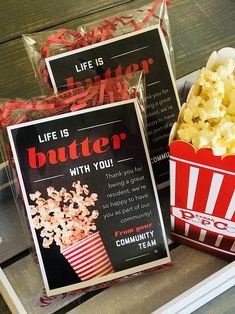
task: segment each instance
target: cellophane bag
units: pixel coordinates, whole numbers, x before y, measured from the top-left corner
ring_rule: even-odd
[[[172,67],[174,70],[174,55],[167,7],[171,3],[166,0],[157,0],[152,3],[140,7],[136,6],[129,11],[127,4],[120,5],[118,14],[113,17],[111,11],[107,10],[106,18],[101,19],[96,14],[87,19],[85,25],[78,24],[75,29],[62,28],[55,30],[50,30],[29,34],[23,35],[23,40],[26,50],[43,93],[52,93],[52,84],[45,61],[46,58],[72,51],[92,45],[103,42],[107,40],[117,38],[122,35],[142,30],[152,26],[159,26],[165,38],[166,45],[168,49],[168,57],[170,57]]]
[[[150,163],[145,132],[145,113],[143,72],[130,75],[103,80],[89,86],[86,84],[49,97],[38,97],[27,101],[20,99],[0,100],[1,142],[1,152],[4,159],[8,158],[11,170],[9,177],[15,172],[19,182],[20,192],[13,187],[15,198],[21,205],[21,215],[28,226],[28,234],[37,256],[47,297],[76,290],[80,293],[87,290],[103,288],[112,284],[143,273],[169,267],[170,257]],[[138,200],[133,199],[136,189],[143,189],[145,195]],[[122,239],[127,233],[119,230],[122,226],[126,231],[127,225],[133,227],[128,231],[133,238]],[[135,263],[129,254],[136,254],[136,249],[140,256]],[[129,201],[134,205],[129,206],[126,194],[133,198]],[[115,178],[129,176],[127,181]],[[136,241],[135,247],[127,245]],[[129,256],[123,261],[124,253]],[[137,243],[142,239],[147,242]]]
[[[153,165],[155,178],[159,188],[163,188],[169,184],[169,158],[168,137],[172,125],[177,118],[180,105],[177,92],[173,70],[173,53],[167,8],[169,2],[162,0],[156,0],[151,4],[136,8],[126,12],[127,6],[121,5],[118,15],[98,20],[97,16],[93,16],[93,22],[78,26],[74,29],[63,28],[56,30],[51,30],[23,36],[24,42],[29,56],[41,85],[46,93],[62,91],[72,86],[75,87],[85,81],[89,84],[105,78],[126,75],[138,71],[143,71],[146,79],[147,127],[151,160]],[[134,0],[133,4],[139,2]]]

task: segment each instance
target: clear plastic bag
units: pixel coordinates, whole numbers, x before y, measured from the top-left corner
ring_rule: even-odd
[[[167,8],[169,2],[165,0],[157,0],[150,4],[124,13],[121,9],[127,6],[120,6],[117,16],[97,20],[97,16],[93,16],[93,22],[80,25],[75,29],[62,29],[46,31],[22,36],[25,46],[43,91],[47,93],[67,90],[71,85],[75,86],[83,81],[91,82],[110,77],[129,74],[136,71],[144,71],[146,83],[147,122],[148,136],[151,159],[154,169],[154,174],[159,188],[169,185],[169,162],[168,137],[172,124],[176,121],[179,108],[179,101],[175,84],[174,71],[173,50]]]
[[[159,25],[165,38],[168,49],[168,57],[170,56],[173,70],[174,68],[174,56],[171,35],[169,20],[167,11],[167,7],[170,3],[165,0],[157,0],[150,5],[149,4],[134,10],[126,11],[126,5],[124,9],[120,5],[120,11],[117,16],[112,16],[100,20],[93,16],[91,22],[84,25],[78,25],[76,29],[65,29],[51,30],[30,34],[23,35],[23,41],[30,60],[33,66],[35,74],[39,81],[43,93],[47,93],[52,91],[52,84],[45,61],[46,58],[85,47],[116,38],[122,35],[145,29],[149,27]]]
[[[78,289],[78,292],[105,287],[117,281],[141,274],[150,269],[162,269],[170,261],[164,228],[160,215],[159,203],[154,184],[145,136],[144,121],[145,114],[143,73],[136,72],[130,76],[113,78],[99,81],[95,84],[81,86],[50,97],[39,97],[29,101],[17,100],[0,101],[2,141],[2,156],[8,156],[10,167],[9,176],[16,171],[21,193],[12,188],[20,205],[25,204],[25,210],[20,213],[29,224],[31,230],[28,237],[32,239],[36,250],[45,288],[48,296],[64,293]],[[114,255],[121,250],[129,256],[129,251],[122,247],[122,233],[111,236],[119,227],[120,221],[130,221],[137,241],[141,230],[140,223],[146,229],[152,229],[145,234],[154,238],[152,245],[157,247],[146,260],[128,261],[128,266],[122,261],[123,254]],[[149,189],[145,196],[152,204],[150,212],[141,210],[137,216],[133,216],[136,221],[132,222],[132,217],[126,217],[131,208],[119,212],[119,202],[127,203],[125,192],[130,196],[136,195],[132,188],[139,189],[139,181],[144,182],[142,189]],[[124,176],[124,170],[130,179],[125,185],[112,181],[119,175]],[[136,210],[140,210],[142,202],[134,199],[130,201],[138,205]],[[133,152],[138,152],[138,158],[133,158]],[[138,245],[132,254],[139,253]],[[143,208],[151,206],[143,201]],[[113,190],[113,184],[122,189]],[[91,247],[95,254],[90,257]],[[154,232],[159,233],[156,241]],[[158,221],[152,220],[153,215]],[[113,223],[108,223],[113,219]]]

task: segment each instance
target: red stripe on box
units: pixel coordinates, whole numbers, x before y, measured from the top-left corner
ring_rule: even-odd
[[[110,274],[111,273],[113,273],[113,271],[112,267],[110,267],[103,270],[101,270],[98,274],[97,272],[95,276],[85,277],[84,280],[89,280],[95,277],[99,277]]]
[[[98,239],[95,239],[94,242],[89,242],[87,246],[84,246],[83,244],[83,249],[80,249],[79,245],[78,247],[77,245],[76,249],[74,248],[73,252],[69,254],[63,255],[66,256],[68,258],[74,258],[72,257],[76,256],[77,252],[78,249],[80,253],[85,252],[88,250],[88,249],[93,247],[99,245],[101,241],[99,237]]]
[[[233,242],[233,239],[225,237],[225,236],[217,234],[215,234],[214,239],[214,243],[211,244],[220,249],[221,249],[225,250],[230,251],[232,242]],[[211,241],[212,243],[213,238],[212,236]],[[210,242],[209,243],[210,245]]]
[[[207,240],[208,231],[200,227],[195,226],[190,224],[190,229],[188,234],[188,238],[190,238],[196,241],[204,242],[208,241]]]
[[[185,165],[187,164],[181,162],[177,162],[176,169],[176,175],[175,186],[176,190],[175,199],[175,205],[178,207],[186,208],[188,191],[189,171],[189,165]]]
[[[95,245],[100,243],[100,239],[98,238],[99,239],[95,239],[94,242],[89,242],[86,247],[84,246],[83,245],[83,249],[80,250],[80,247],[78,246],[74,247],[73,252],[68,252],[65,254],[63,255],[69,258],[71,258],[75,255],[76,255],[77,250],[82,251],[80,252],[84,251]]]
[[[73,267],[73,268],[77,270],[78,269],[86,269],[84,268],[92,266],[96,264],[98,263],[96,262],[102,261],[105,257],[107,260],[107,253],[105,252],[101,252],[103,253],[99,256],[97,258],[96,254],[93,259],[90,260],[85,263],[79,263],[75,266],[74,264]]]
[[[175,220],[175,225],[174,232],[177,233],[182,234],[180,235],[185,235],[185,222],[182,220],[178,218],[173,216]]]
[[[76,271],[76,272],[79,276],[81,280],[87,280],[87,277],[93,276],[91,277],[96,277],[96,274],[100,272],[100,270],[106,269],[111,266],[109,263],[107,267],[107,262],[103,262],[102,264],[97,266],[96,268],[92,269],[88,272],[84,272],[81,270]]]
[[[205,212],[205,210],[207,203],[210,189],[213,173],[204,168],[200,168],[199,173],[199,175],[196,189],[194,202],[193,206],[193,210],[203,213]]]
[[[113,272],[113,268],[99,233],[94,236],[90,236],[82,240],[82,246],[80,242],[76,245],[75,245],[63,252],[65,257],[78,275],[82,281],[90,279],[94,277],[101,276],[99,275]]]
[[[77,264],[86,262],[86,261],[91,259],[92,258],[94,257],[92,256],[97,256],[97,255],[99,256],[104,250],[105,252],[103,245],[100,245],[100,248],[97,250],[95,250],[86,255],[84,256],[86,257],[80,258],[79,254],[77,257],[77,258],[70,263],[72,267],[76,266]]]
[[[88,251],[82,251],[84,252],[82,253],[81,255],[79,251],[80,256],[81,259],[89,253],[95,251],[93,250],[97,250],[102,247],[103,247],[103,243],[101,242],[99,243],[97,243],[93,248],[92,246],[88,249],[86,250]],[[68,259],[72,262],[76,260],[77,260],[77,254],[74,254],[73,257],[69,258],[71,257],[65,257]],[[79,248],[77,249],[79,250]]]
[[[215,243],[217,239],[218,235],[218,233],[210,231],[210,232],[207,233],[206,244],[213,246],[215,246]],[[222,248],[222,240],[221,238],[220,244],[216,247],[218,248]],[[224,238],[223,235],[222,238]]]
[[[231,250],[231,247],[235,239],[234,237],[233,239],[231,238],[224,237],[222,240],[220,245],[219,248],[225,250],[233,252]]]
[[[225,217],[228,209],[234,192],[235,186],[235,180],[234,176],[226,175],[224,178],[222,186],[216,202],[214,210],[213,215],[217,217],[223,218],[227,219]]]
[[[82,280],[87,280],[91,279],[95,277],[99,277],[105,275],[106,275],[113,272],[113,270],[112,265],[106,265],[108,266],[104,267],[100,270],[88,276],[87,275],[83,277],[82,275]]]
[[[199,239],[201,228],[193,225],[192,224],[190,230],[189,235],[188,237],[192,238],[194,240],[198,241]]]
[[[101,268],[105,266],[103,265],[110,265],[108,256],[106,254],[105,258],[104,258],[100,260],[94,264],[87,268],[80,267],[82,268],[78,269],[77,270],[78,272],[84,276],[84,275],[88,275],[93,274],[96,270]]]

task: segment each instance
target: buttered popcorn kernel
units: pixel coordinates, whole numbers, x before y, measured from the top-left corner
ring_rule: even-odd
[[[177,139],[183,140],[192,143],[195,148],[198,149],[205,147],[212,149],[214,154],[219,156],[231,154],[235,154],[235,61],[232,59],[227,59],[214,71],[204,68],[200,72],[195,85],[192,89],[191,93],[184,109],[181,115],[177,132]]]

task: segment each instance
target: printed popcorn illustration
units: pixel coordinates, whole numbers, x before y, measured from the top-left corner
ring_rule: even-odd
[[[98,194],[92,193],[89,197],[88,185],[81,185],[80,181],[72,183],[73,190],[68,191],[63,187],[59,192],[50,186],[47,188],[48,200],[44,199],[38,191],[30,195],[31,200],[35,201],[36,205],[31,205],[30,209],[35,229],[41,230],[40,235],[43,239],[42,247],[49,248],[53,241],[59,246],[61,252],[69,262],[82,281],[113,272],[113,268],[110,261],[98,231],[95,234],[96,229],[95,220],[99,217],[99,212],[95,209],[91,210],[90,207],[94,207],[97,200]],[[95,261],[94,265],[87,268],[87,266]]]
[[[226,48],[212,54],[205,68],[200,71],[197,81],[190,91],[186,102],[183,106],[179,116],[177,124],[174,125],[170,138],[171,197],[171,214],[173,235],[178,240],[214,253],[232,260],[235,258],[235,153],[235,50],[231,48]]]

